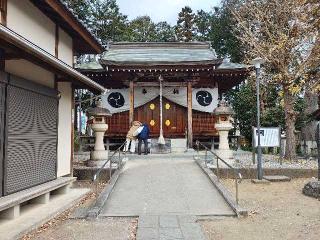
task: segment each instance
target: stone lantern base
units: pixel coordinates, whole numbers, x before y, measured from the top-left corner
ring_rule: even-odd
[[[93,150],[95,151],[91,151],[90,156],[90,160],[87,161],[87,166],[92,167],[102,167],[104,163],[108,160],[108,155],[109,157],[108,151],[104,150]],[[105,167],[109,167],[109,165],[107,164],[108,166]]]
[[[219,149],[215,150],[215,153],[222,159],[229,164],[233,164],[235,160],[233,155],[233,151],[229,149]]]
[[[225,161],[230,164],[234,163],[233,151],[229,149],[228,137],[229,129],[230,131],[233,127],[231,123],[229,122],[222,122],[215,125],[215,127],[219,133],[219,146],[218,150],[215,151],[217,155]]]

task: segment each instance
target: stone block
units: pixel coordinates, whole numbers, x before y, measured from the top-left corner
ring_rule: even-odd
[[[179,226],[178,220],[177,216],[160,216],[159,219],[160,224],[160,228],[178,228]]]
[[[45,204],[49,202],[50,200],[50,193],[48,193],[50,192],[46,193],[35,198],[31,200],[31,203],[40,204]]]
[[[181,153],[186,151],[187,147],[187,139],[183,138],[184,139],[171,139],[171,151],[174,153]]]
[[[67,193],[70,191],[70,187],[71,185],[69,184],[64,186],[63,186],[51,192],[52,195],[66,194]]]
[[[5,210],[0,213],[0,219],[5,219],[12,220],[18,218],[20,215],[20,205],[15,205],[17,206],[14,206]]]
[[[160,240],[170,240],[175,239],[173,240],[183,239],[183,236],[181,231],[180,228],[160,228],[159,230]]]
[[[272,182],[287,182],[291,181],[291,178],[283,175],[275,175],[271,176],[265,176],[263,177],[264,179],[269,181]]]
[[[184,237],[184,239],[189,240],[205,240],[205,239],[204,235],[199,224],[195,223],[184,223],[186,224],[181,224],[181,230]]]
[[[158,240],[159,238],[158,228],[138,228],[137,234],[137,238],[135,239],[140,240]]]
[[[195,223],[197,219],[195,216],[187,215],[181,215],[179,216],[178,217],[179,221],[181,225],[185,223]]]
[[[140,216],[138,222],[138,228],[158,228],[159,226],[159,221],[158,216],[148,216],[142,215],[144,216]]]
[[[304,186],[303,190],[303,194],[304,194],[308,196],[320,199],[320,181],[312,181],[308,183]]]
[[[260,180],[258,179],[252,179],[251,182],[255,184],[270,184],[271,182],[265,179]]]

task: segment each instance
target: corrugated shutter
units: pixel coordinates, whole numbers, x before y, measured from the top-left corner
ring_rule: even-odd
[[[17,81],[15,85],[8,85],[7,92],[7,136],[4,179],[4,191],[5,195],[13,193],[51,180],[56,179],[57,149],[57,130],[58,108],[57,98],[43,94],[43,87],[39,85],[32,84],[28,81],[23,81],[29,84],[25,85],[22,81]],[[24,89],[23,85],[27,86]]]
[[[0,197],[3,195],[3,175],[4,169],[3,171],[4,159],[4,137],[5,115],[5,84],[1,82],[2,79],[0,79]],[[6,75],[0,74],[0,76],[1,78],[5,76]]]

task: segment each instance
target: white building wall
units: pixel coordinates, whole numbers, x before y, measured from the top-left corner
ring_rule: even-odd
[[[18,76],[35,82],[52,88],[54,87],[54,74],[30,62],[25,60],[6,60],[5,63],[5,71],[7,72]]]
[[[72,106],[73,102],[72,97],[72,90],[71,83],[67,82],[58,82],[58,91],[62,94],[59,103],[59,109],[58,132],[58,154],[57,173],[57,177],[61,176],[66,175],[71,173],[70,165],[71,161],[71,138],[72,124],[71,120],[72,116]]]
[[[52,21],[37,8],[28,0],[8,0],[7,13],[7,27],[14,31],[49,53],[55,56],[56,24]],[[61,94],[61,98],[59,102],[58,149],[57,176],[63,176],[71,173],[70,165],[72,148],[71,140],[72,122],[72,104],[73,104],[71,83],[65,82],[58,82],[58,90]],[[5,64],[5,71],[7,72],[49,87],[54,88],[54,74],[26,60],[7,60]],[[58,58],[67,64],[73,66],[73,39],[65,32],[59,28]]]
[[[58,53],[58,58],[63,61],[70,66],[74,67],[73,66],[73,39],[65,32],[60,28],[59,29],[59,34]]]
[[[24,37],[35,44],[53,55],[55,54],[55,24],[28,0],[8,0],[7,11],[7,27]]]

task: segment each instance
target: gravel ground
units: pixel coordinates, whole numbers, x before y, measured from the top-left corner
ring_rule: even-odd
[[[320,240],[320,201],[316,199],[302,195],[302,187],[311,179],[295,179],[290,182],[274,183],[267,185],[254,184],[247,180],[243,181],[239,187],[240,199],[240,204],[249,210],[249,216],[246,218],[220,218],[202,221],[200,222],[208,240],[260,240],[279,239],[283,240],[287,239],[294,240]],[[228,180],[223,181],[229,189],[234,189],[234,181]]]
[[[137,223],[137,219],[123,218],[107,218],[105,219],[99,219],[94,221],[80,220],[72,220],[70,219],[65,221],[61,224],[42,233],[35,236],[33,239],[42,240],[54,240],[58,239],[69,240],[86,240],[90,239],[97,240],[107,239],[118,240],[135,240],[135,230]]]
[[[282,168],[303,169],[316,169],[318,165],[317,161],[315,158],[311,158],[307,159],[300,158],[296,160],[289,161],[283,159],[282,161],[282,165],[278,155],[267,154],[263,154],[262,156],[263,166],[265,168]],[[252,154],[253,153],[245,151],[239,150],[233,152],[234,160],[234,162],[230,164],[237,168],[256,168],[258,163],[254,164],[253,163],[252,158]],[[202,156],[204,156],[204,153],[202,152]],[[255,161],[257,162],[257,155]],[[213,167],[215,165],[215,161],[214,160],[214,164]],[[223,168],[223,163],[222,166]]]
[[[74,206],[38,228],[22,237],[21,240],[54,240],[58,239],[65,240],[83,240],[92,239],[97,240],[101,239],[124,240],[136,240],[137,224],[137,218],[106,218],[90,221],[79,219],[68,219],[77,208],[89,207],[95,201],[96,197],[103,189],[106,185],[105,181],[96,185],[86,181],[77,181],[74,187],[81,188],[90,188],[93,190],[85,196],[79,203]]]

